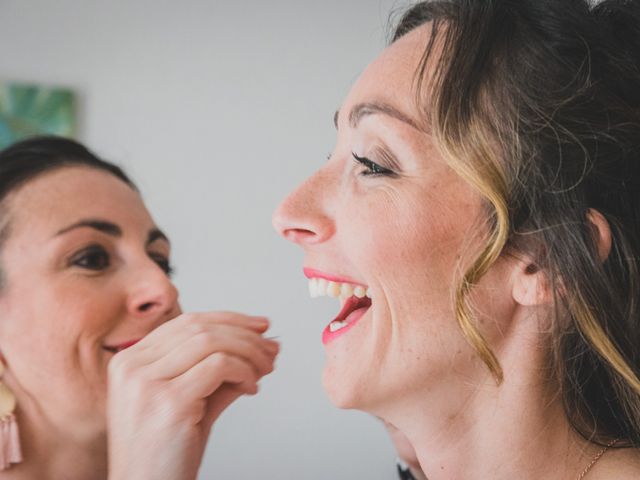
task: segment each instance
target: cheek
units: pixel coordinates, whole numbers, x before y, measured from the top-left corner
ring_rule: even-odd
[[[344,221],[344,239],[350,243],[349,248],[353,262],[359,268],[374,288],[378,288],[391,309],[399,312],[408,308],[423,307],[427,305],[450,305],[452,283],[459,259],[460,246],[466,233],[468,222],[460,221],[460,213],[453,215],[443,212],[439,201],[420,189],[414,189],[402,193],[383,191],[378,194],[375,201],[370,200],[360,211]]]
[[[77,285],[72,288],[61,288],[50,284],[45,287],[11,292],[12,297],[20,301],[12,301],[9,308],[4,309],[5,320],[1,339],[11,338],[10,342],[3,342],[2,347],[8,358],[14,362],[14,367],[24,375],[44,377],[53,372],[60,378],[60,371],[67,372],[69,378],[88,369],[95,369],[97,359],[102,353],[100,347],[104,335],[113,328],[117,318],[113,303],[104,300],[110,296],[106,290],[81,288]]]
[[[360,270],[374,291],[374,304],[372,321],[361,326],[361,338],[334,355],[343,354],[338,360],[329,358],[328,366],[338,365],[346,376],[346,366],[355,364],[353,357],[365,358],[376,376],[369,378],[367,372],[352,372],[351,379],[363,396],[372,401],[379,394],[389,395],[402,394],[413,388],[425,388],[451,372],[452,368],[466,370],[465,365],[475,365],[473,352],[461,332],[456,319],[453,298],[465,257],[465,247],[471,252],[474,246],[468,241],[478,230],[472,226],[479,216],[480,204],[471,202],[457,202],[451,206],[424,191],[414,190],[401,195],[386,192],[344,220],[342,237],[346,243],[341,246],[349,250],[353,265]],[[341,386],[325,379],[325,384],[334,389],[334,399],[339,395]],[[331,368],[328,377],[342,378]]]
[[[28,317],[27,323],[33,325],[57,338],[65,337],[71,340],[83,336],[92,336],[97,335],[109,328],[114,313],[117,309],[115,292],[110,292],[108,286],[88,286],[81,282],[70,282],[64,285],[50,285],[41,289],[36,295],[26,292],[14,296],[24,299],[23,305],[12,308],[15,313],[23,317]],[[25,307],[28,312],[26,316]]]
[[[102,338],[114,325],[113,306],[101,301],[99,297],[84,295],[83,299],[76,297],[75,301],[53,290],[49,294],[42,295],[28,303],[28,308],[22,308],[11,317],[11,336],[17,340],[9,343],[9,351],[5,351],[14,379],[20,384],[19,396],[29,396],[37,400],[43,410],[48,411],[59,419],[80,417],[87,419],[102,415],[107,382],[106,371],[111,354],[102,350]]]

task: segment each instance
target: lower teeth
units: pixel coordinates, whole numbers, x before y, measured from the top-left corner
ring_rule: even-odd
[[[329,329],[332,333],[337,331],[347,326],[347,322],[338,321],[334,321],[329,324]]]

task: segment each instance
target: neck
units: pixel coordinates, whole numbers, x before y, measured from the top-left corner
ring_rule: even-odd
[[[517,479],[575,480],[598,450],[574,433],[564,413],[558,389],[544,377],[545,356],[536,346],[538,339],[526,335],[514,337],[526,340],[513,341],[498,354],[505,371],[504,382],[499,386],[488,372],[482,381],[472,383],[468,377],[462,378],[455,373],[449,375],[450,382],[438,390],[413,392],[403,398],[403,404],[395,403],[376,413],[397,427],[405,434],[415,449],[422,468],[429,480]]]
[[[52,421],[32,402],[22,401],[16,414],[20,432],[21,444],[24,460],[5,471],[0,473],[0,480],[17,480],[28,479],[51,480],[64,478],[66,480],[84,480],[88,479],[103,480],[107,479],[107,448],[106,433],[93,433],[89,435],[85,432],[74,431],[73,425],[59,425]]]

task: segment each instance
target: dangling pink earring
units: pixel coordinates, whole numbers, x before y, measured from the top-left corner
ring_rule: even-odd
[[[5,470],[9,468],[14,464],[22,462],[22,456],[19,436],[18,427],[15,415],[16,399],[14,394],[5,384],[0,381],[0,470]],[[5,369],[3,364],[0,360],[0,380]]]

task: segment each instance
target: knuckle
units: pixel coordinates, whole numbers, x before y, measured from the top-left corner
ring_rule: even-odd
[[[207,314],[203,313],[195,312],[191,312],[189,313],[185,313],[180,316],[181,320],[187,327],[196,329],[201,328],[206,328],[207,322]]]
[[[197,320],[197,315],[193,313],[182,313],[184,314],[180,315],[179,320],[183,323],[189,325],[193,323]]]
[[[192,348],[199,351],[205,351],[212,348],[215,342],[216,338],[214,334],[210,330],[198,332],[193,336],[192,343],[191,349]]]
[[[150,379],[147,374],[146,369],[140,368],[128,357],[124,356],[124,355],[119,359],[117,354],[111,361],[108,366],[108,373],[110,380],[120,383],[126,383],[128,388],[135,388],[139,385],[146,386],[150,383]]]
[[[202,334],[207,334],[210,330],[206,324],[202,320],[198,318],[193,318],[188,321],[187,326],[190,332],[195,336]]]
[[[212,366],[212,368],[223,369],[229,368],[234,364],[234,359],[229,355],[223,352],[216,352],[208,357],[208,364]]]

